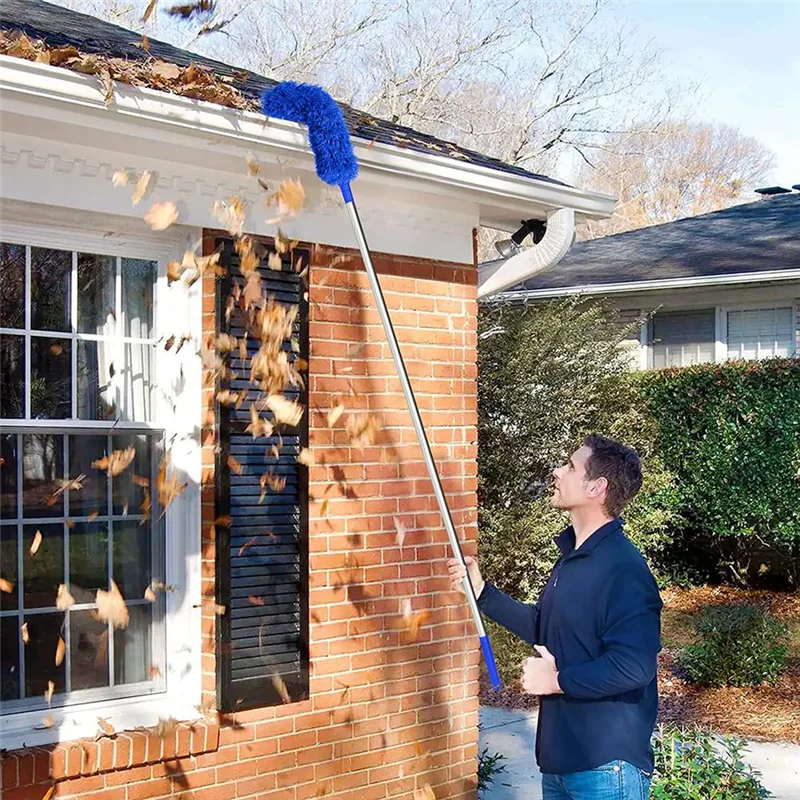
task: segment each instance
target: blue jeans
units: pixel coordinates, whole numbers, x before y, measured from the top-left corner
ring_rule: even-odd
[[[560,775],[542,774],[543,800],[648,800],[650,793],[650,777],[639,768],[625,761],[616,760],[590,770]]]

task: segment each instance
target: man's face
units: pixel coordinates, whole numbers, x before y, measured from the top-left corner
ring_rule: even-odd
[[[588,480],[586,474],[586,465],[591,454],[591,448],[583,446],[572,454],[567,464],[553,471],[554,489],[551,499],[551,504],[557,508],[565,510],[571,510],[585,506],[596,505],[603,502],[605,493],[605,479]]]

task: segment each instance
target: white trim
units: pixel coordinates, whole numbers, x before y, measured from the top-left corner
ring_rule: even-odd
[[[722,363],[727,360],[727,315],[722,307],[717,306],[715,310],[715,352],[714,350],[715,363]]]
[[[547,299],[573,295],[602,295],[671,289],[690,288],[766,282],[800,280],[800,267],[786,270],[776,270],[708,276],[696,276],[688,278],[675,278],[646,281],[636,281],[608,284],[591,284],[541,289],[504,292],[497,297],[504,300],[529,299]]]
[[[94,111],[97,127],[112,127],[116,120],[126,117],[156,123],[160,128],[160,140],[168,139],[175,132],[187,133],[206,142],[209,135],[220,137],[222,141],[240,146],[244,143],[269,147],[311,163],[312,159],[303,126],[275,119],[266,120],[261,113],[233,109],[150,89],[115,83],[113,104],[107,109],[99,82],[96,78],[55,67],[6,56],[0,56],[0,82],[4,103],[12,96],[37,98],[42,113],[64,121],[65,103],[84,118]],[[461,201],[471,198],[485,206],[488,217],[507,217],[508,225],[529,213],[540,213],[542,208],[572,208],[584,218],[606,218],[614,211],[615,199],[609,196],[483,167],[444,156],[438,156],[361,139],[353,139],[354,151],[362,170],[412,178],[416,184],[435,184],[457,190]],[[209,160],[214,161],[214,154],[209,151]]]
[[[640,353],[639,366],[640,370],[648,370],[651,357],[651,351],[649,338],[650,326],[651,320],[644,309],[640,309],[639,313],[642,320],[640,327]]]
[[[167,441],[173,440],[172,466],[190,486],[167,508],[165,530],[165,581],[178,587],[166,595],[166,691],[156,695],[78,704],[51,709],[55,726],[38,730],[45,712],[38,710],[0,716],[0,737],[6,749],[48,744],[96,734],[98,716],[106,719],[119,731],[156,724],[159,718],[196,719],[201,696],[201,482],[202,366],[194,346],[185,346],[179,354],[157,347],[155,360],[156,384],[163,392],[155,392],[153,422],[135,427],[163,428]],[[181,256],[185,240],[198,240],[200,231],[177,228],[157,237],[149,234],[129,236],[119,218],[95,214],[75,214],[69,228],[47,225],[52,209],[25,204],[26,222],[3,220],[2,235],[5,240],[20,244],[99,252],[103,254],[157,260],[159,265],[155,306],[163,305],[169,312],[154,315],[155,337],[158,341],[171,335],[190,335],[199,343],[202,330],[202,304],[201,281],[188,289],[180,280],[168,288],[166,278],[166,261]],[[110,424],[64,420],[33,421],[19,420],[19,427],[38,426],[107,429]],[[14,216],[14,203],[5,202],[2,209]],[[181,391],[170,391],[180,376],[183,383]],[[132,426],[122,423],[114,428],[121,430]]]

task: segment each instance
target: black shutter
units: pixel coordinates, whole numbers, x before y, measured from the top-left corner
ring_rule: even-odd
[[[300,448],[308,445],[308,411],[296,428],[281,426],[274,436],[253,439],[248,427],[250,403],[264,395],[249,382],[250,358],[258,349],[259,341],[248,336],[248,362],[241,362],[238,352],[230,353],[228,365],[239,378],[218,381],[217,390],[247,391],[247,399],[239,407],[216,404],[219,441],[216,462],[216,515],[230,517],[230,526],[216,525],[216,548],[217,602],[226,608],[217,618],[217,703],[220,711],[228,712],[284,703],[274,677],[277,673],[293,701],[308,698],[308,469],[297,461]],[[308,317],[304,283],[293,266],[301,259],[308,265],[308,253],[297,250],[284,256],[282,271],[268,269],[265,257],[260,272],[265,292],[280,302],[300,306],[293,334],[299,343],[298,356],[308,360]],[[235,284],[244,283],[231,239],[217,239],[225,274],[217,283],[217,330],[240,338],[245,334],[243,315],[237,307],[226,322],[225,308]],[[261,476],[269,470],[286,479],[285,489],[278,493],[269,490],[261,503]],[[308,406],[306,390],[284,390],[284,395]],[[243,467],[240,475],[229,467],[230,456]],[[280,445],[279,459],[268,453],[272,445]],[[261,416],[270,420],[272,412],[264,411]],[[283,346],[291,353],[289,340]]]

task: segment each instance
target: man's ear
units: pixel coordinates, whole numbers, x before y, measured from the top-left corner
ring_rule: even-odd
[[[598,498],[604,498],[608,489],[608,480],[604,477],[599,477],[592,481],[589,487],[589,494],[593,499]]]

